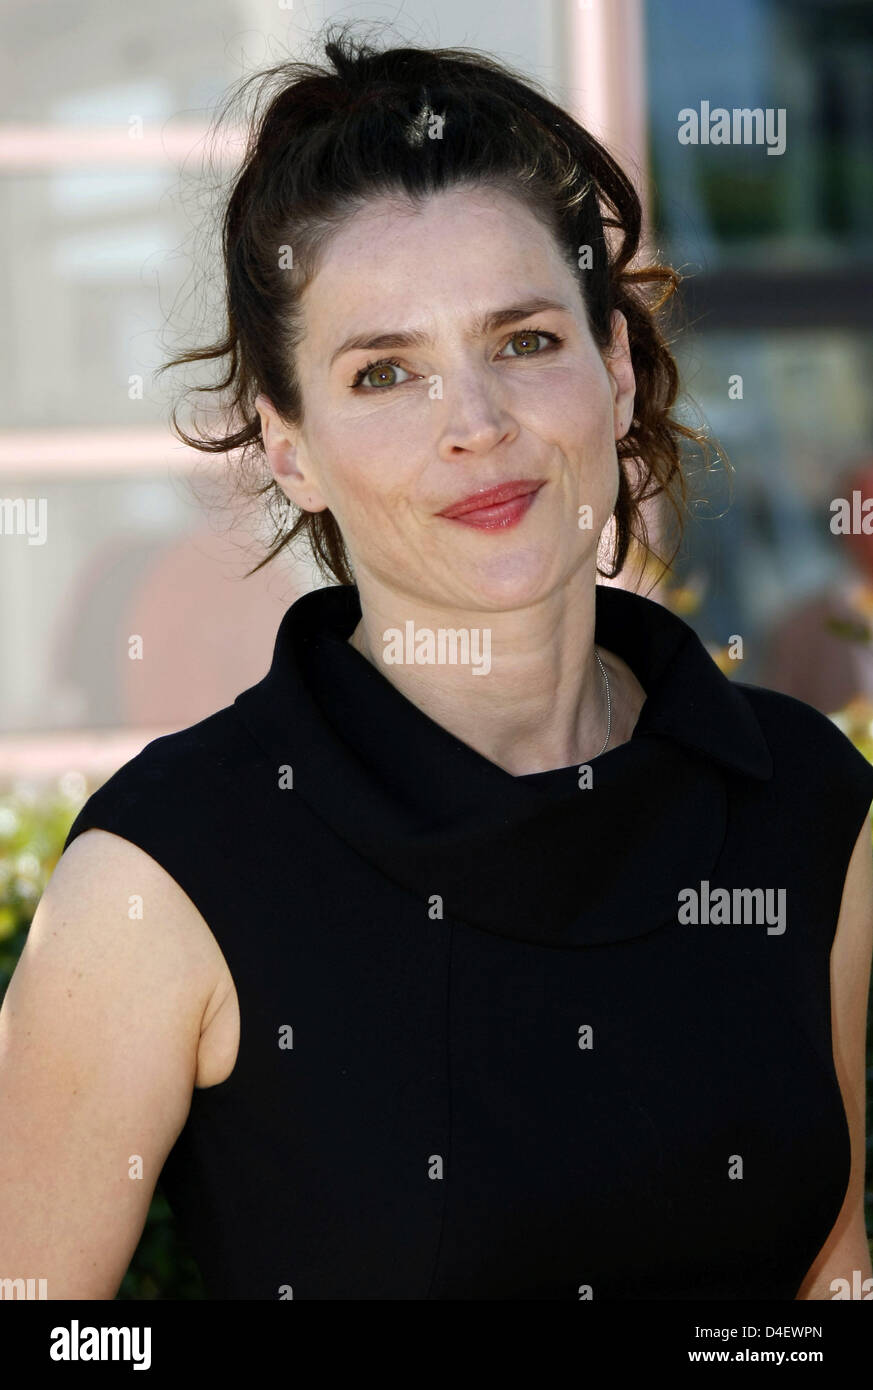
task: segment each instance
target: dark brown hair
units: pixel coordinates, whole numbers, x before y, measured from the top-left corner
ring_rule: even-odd
[[[321,573],[342,584],[355,583],[343,537],[332,513],[297,511],[267,469],[255,396],[262,391],[288,423],[301,423],[303,406],[294,355],[303,331],[300,295],[317,271],[320,256],[333,231],[370,199],[384,194],[401,195],[414,205],[434,192],[465,184],[499,187],[517,197],[549,227],[579,286],[593,338],[602,355],[611,343],[611,313],[618,308],[626,318],[637,393],[631,425],[617,445],[620,475],[612,569],[597,572],[610,579],[622,571],[632,539],[650,551],[641,503],[663,493],[681,531],[687,491],[679,450],[682,438],[705,445],[705,436],[670,417],[679,389],[678,371],[665,339],[659,312],[681,282],[677,270],[659,264],[630,268],[640,243],[642,205],[628,177],[599,142],[522,75],[476,50],[399,47],[379,50],[351,35],[348,25],[329,25],[324,52],[332,68],[292,60],[243,78],[224,105],[223,115],[256,83],[245,154],[223,213],[222,234],[226,327],[219,342],[172,357],[159,371],[191,362],[224,361],[223,375],[211,386],[192,388],[219,393],[226,432],[218,436],[186,434],[172,410],[173,431],[188,445],[208,454],[242,450],[236,469],[238,485],[251,496],[265,497],[276,535],[253,574],[304,532]],[[582,248],[591,248],[592,267],[580,269]],[[284,268],[281,253],[291,247],[293,269]]]

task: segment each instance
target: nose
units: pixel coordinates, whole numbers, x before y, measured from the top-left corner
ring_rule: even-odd
[[[518,426],[502,396],[501,387],[489,374],[486,365],[475,367],[468,365],[449,376],[437,376],[431,387],[432,396],[440,418],[439,450],[441,457],[453,460],[461,453],[483,454],[514,438],[518,432]]]

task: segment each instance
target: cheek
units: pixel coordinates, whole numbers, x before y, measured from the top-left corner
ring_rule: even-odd
[[[525,382],[519,394],[518,404],[539,435],[552,439],[570,455],[585,454],[601,446],[605,435],[612,439],[612,398],[607,375],[593,364],[582,369],[577,364],[565,370],[553,369],[547,382],[547,390],[537,389],[534,382],[529,390]]]
[[[368,428],[359,422],[321,435],[320,457],[325,488],[330,497],[331,508],[339,518],[345,518],[353,522],[356,517],[397,516],[407,505],[415,470],[404,463],[412,454],[394,432],[387,431],[384,426]]]

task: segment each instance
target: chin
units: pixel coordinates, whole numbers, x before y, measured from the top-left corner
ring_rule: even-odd
[[[522,548],[511,553],[493,557],[487,561],[478,561],[474,569],[465,576],[465,584],[472,602],[501,611],[523,607],[539,600],[554,588],[556,583],[555,556],[542,553],[539,549]]]

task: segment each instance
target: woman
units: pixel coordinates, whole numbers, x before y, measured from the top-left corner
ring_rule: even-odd
[[[677,282],[665,267],[628,271],[639,241],[640,205],[628,180],[591,136],[520,77],[474,53],[357,48],[344,33],[325,48],[334,70],[281,67],[225,214],[228,335],[183,360],[223,359],[240,427],[198,448],[264,450],[275,493],[299,513],[265,558],[305,531],[334,584],[303,596],[284,615],[267,677],[206,720],[149,744],[85,803],[42,900],[3,1012],[3,1214],[15,1267],[48,1270],[49,1297],[113,1297],[135,1246],[159,1175],[214,1298],[551,1299],[831,1298],[833,1280],[871,1274],[863,1221],[863,1045],[873,899],[869,822],[873,770],[829,720],[798,700],[726,679],[685,622],[647,597],[595,582],[623,569],[646,495],[682,496],[675,370],[646,291]],[[600,535],[615,518],[612,568],[598,566]]]

